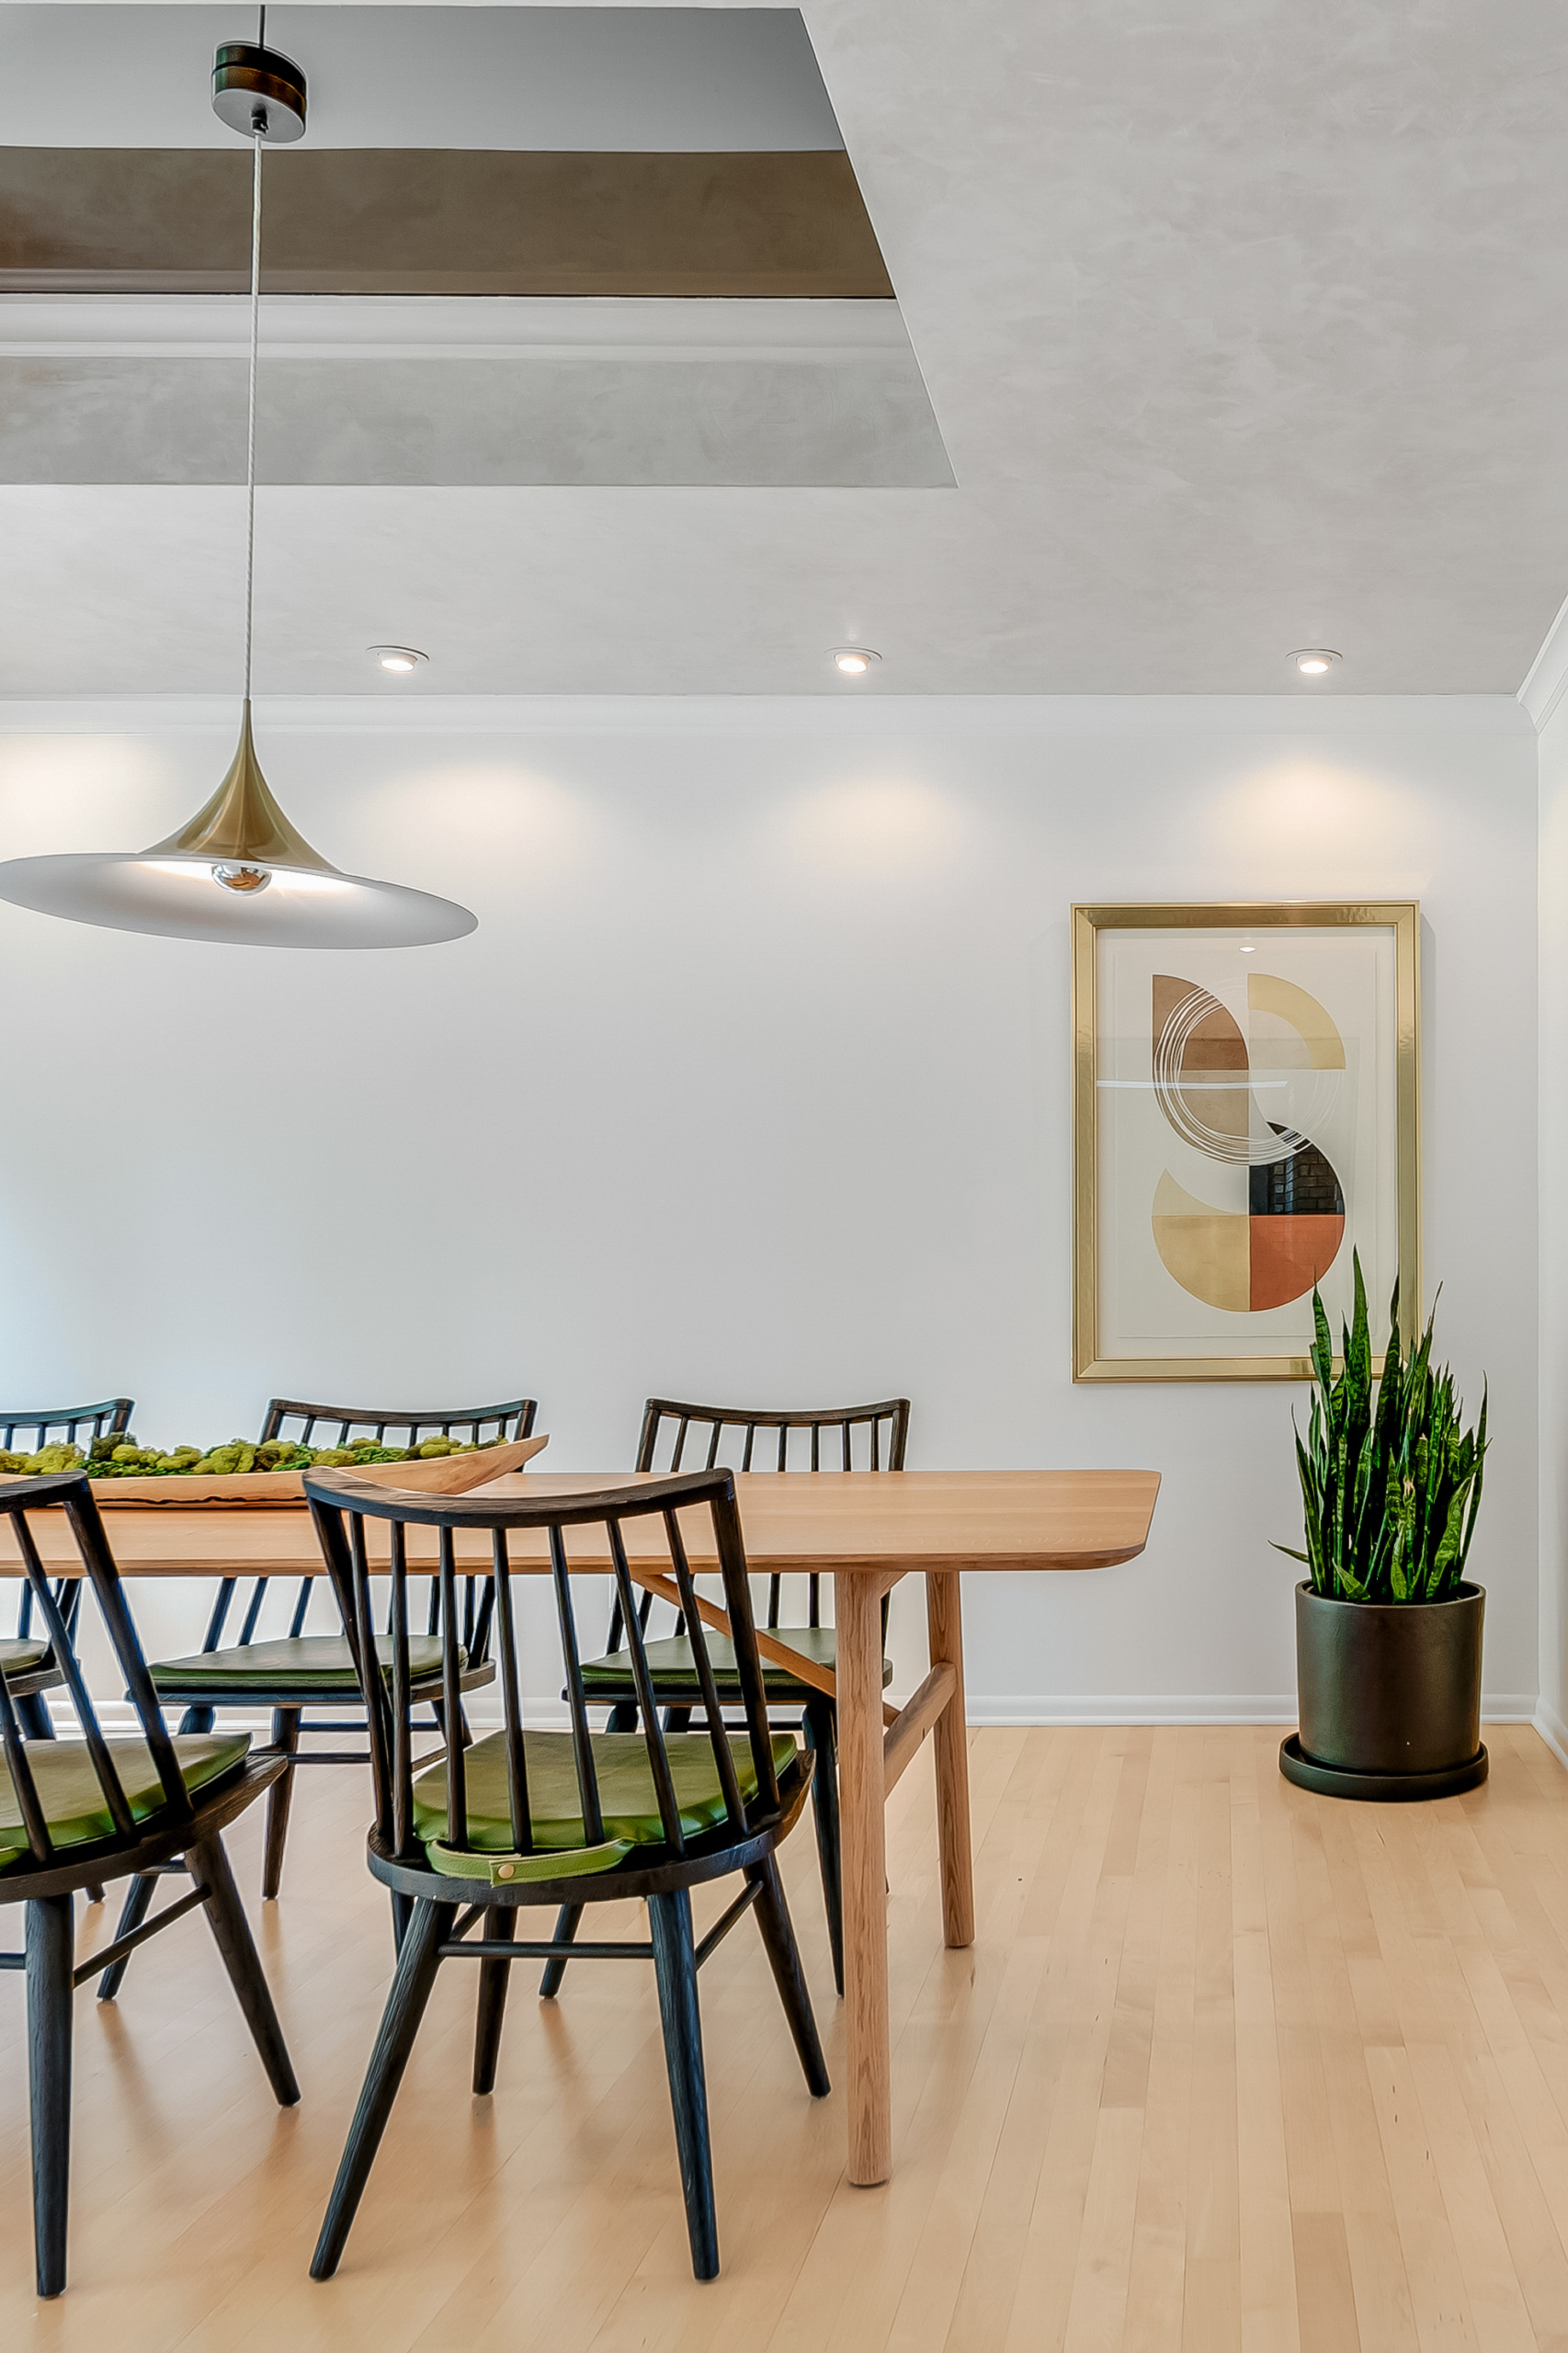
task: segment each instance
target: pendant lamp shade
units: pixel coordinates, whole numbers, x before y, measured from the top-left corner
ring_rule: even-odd
[[[251,718],[256,404],[263,142],[293,141],[304,131],[305,76],[292,62],[265,46],[265,8],[256,44],[228,43],[220,49],[213,79],[213,105],[223,120],[250,136],[254,150],[249,390],[246,469],[247,515],[244,693],[239,742],[232,765],[210,801],[184,828],[141,853],[50,854],[0,862],[0,900],[53,916],[109,928],[215,942],[283,948],[367,949],[437,944],[473,932],[478,919],[465,908],[423,891],[339,872],[290,823],[270,790],[255,754]]]
[[[94,853],[49,855],[0,863],[0,898],[37,912],[111,928],[253,946],[353,949],[436,944],[472,933],[478,920],[463,907],[429,892],[338,872],[305,841],[280,811],[256,760],[247,700],[234,761],[210,801],[182,830],[139,854]]]

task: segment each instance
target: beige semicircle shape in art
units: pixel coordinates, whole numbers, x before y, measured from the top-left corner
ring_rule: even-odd
[[[1308,1049],[1308,1067],[1318,1069],[1345,1069],[1346,1060],[1343,1042],[1335,1022],[1316,998],[1294,983],[1264,971],[1248,974],[1247,990],[1249,1010],[1272,1014],[1293,1029]]]
[[[1250,1218],[1245,1212],[1220,1212],[1191,1196],[1165,1171],[1156,1187],[1152,1213],[1153,1234],[1161,1260],[1175,1280],[1189,1294],[1218,1309],[1243,1313],[1250,1311]]]
[[[1217,1160],[1244,1159],[1249,1126],[1247,1041],[1233,1014],[1207,990],[1178,976],[1154,973],[1152,1000],[1155,1095],[1166,1120],[1182,1139]]]

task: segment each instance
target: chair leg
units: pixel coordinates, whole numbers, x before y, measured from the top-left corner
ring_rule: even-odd
[[[59,2295],[65,2287],[71,2117],[74,1938],[73,1898],[69,1895],[28,1900],[26,1909],[26,1962],[37,2291],[44,2299]]]
[[[689,1891],[682,1889],[647,1898],[672,2105],[694,2274],[699,2279],[716,2278],[720,2266]]]
[[[180,1735],[211,1733],[216,1713],[212,1706],[201,1704],[187,1707],[183,1712],[178,1728]]]
[[[494,2086],[511,1963],[505,1960],[485,1960],[481,1962],[472,2085],[475,2096],[490,2095]],[[516,1906],[491,1908],[485,1915],[483,1933],[488,1940],[515,1942]]]
[[[553,1940],[557,1942],[574,1942],[583,1915],[584,1906],[566,1904],[560,1908],[555,1925]],[[559,1991],[567,1963],[564,1958],[555,1957],[547,1961],[540,1981],[540,1998],[554,1998]]]
[[[838,1804],[835,1720],[831,1701],[811,1701],[801,1713],[806,1745],[814,1751],[815,1764],[812,1778],[812,1808],[825,1911],[836,1992],[841,1998],[844,1993],[840,1832]]]
[[[691,1722],[692,1710],[688,1707],[682,1706],[666,1708],[664,1718],[664,1729],[666,1733],[681,1733],[687,1731]]]
[[[767,1953],[809,2088],[813,2097],[825,2097],[831,2088],[776,1857],[769,1855],[747,1871],[747,1878],[761,1889],[755,1908]]]
[[[292,1761],[268,1790],[262,1894],[263,1902],[275,1900],[278,1895],[295,1770]],[[299,1749],[301,1710],[281,1708],[273,1711],[271,1745],[292,1758]]]
[[[335,2272],[404,2072],[439,1965],[438,1946],[449,1936],[457,1906],[421,1899],[416,1901],[357,2109],[311,2267],[311,2277],[324,2280]]]
[[[395,1890],[390,1891],[392,1918],[395,1954],[401,1954],[414,1911],[414,1899]]]
[[[265,1975],[221,1838],[216,1836],[187,1849],[186,1866],[206,1889],[204,1913],[277,2099],[284,2107],[298,2103],[300,2092]]]
[[[635,1702],[619,1701],[611,1708],[607,1720],[606,1730],[611,1733],[633,1733],[638,1729],[639,1712]]]
[[[148,1914],[157,1883],[157,1874],[146,1873],[133,1876],[130,1881],[113,1941],[117,1941],[142,1925]],[[108,1966],[101,1975],[97,1989],[98,2001],[109,2001],[117,1996],[131,1958],[127,1955]]]

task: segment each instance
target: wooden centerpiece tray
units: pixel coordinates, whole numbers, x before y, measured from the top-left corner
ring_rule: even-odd
[[[298,1506],[305,1502],[302,1470],[287,1470],[225,1475],[177,1475],[93,1480],[90,1483],[99,1507]],[[548,1444],[548,1433],[467,1452],[356,1467],[356,1478],[409,1491],[437,1495],[467,1493],[521,1468]],[[21,1474],[3,1474],[7,1482]]]

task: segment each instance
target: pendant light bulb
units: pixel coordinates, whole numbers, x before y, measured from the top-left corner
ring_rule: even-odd
[[[239,740],[232,765],[209,801],[184,828],[141,853],[47,855],[0,862],[0,900],[59,917],[111,928],[225,943],[320,949],[351,949],[435,944],[473,932],[478,918],[460,905],[426,892],[339,872],[310,845],[286,817],[267,783],[255,752],[251,717],[254,586],[256,381],[258,369],[263,144],[297,141],[305,127],[306,77],[291,61],[265,46],[266,8],[261,9],[256,43],[225,43],[217,51],[212,105],[222,119],[251,140],[253,180],[246,483],[247,507],[244,694]]]

